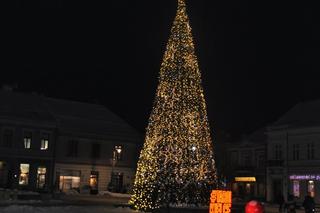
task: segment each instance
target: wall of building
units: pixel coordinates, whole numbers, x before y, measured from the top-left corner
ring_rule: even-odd
[[[54,124],[31,121],[0,119],[0,161],[2,165],[0,178],[2,187],[11,188],[16,188],[32,190],[42,190],[46,191],[51,188],[53,169],[54,163],[53,159],[55,143],[55,137],[54,139],[55,129]],[[21,164],[29,164],[28,184],[25,185],[18,182],[21,174],[20,169]],[[37,187],[38,173],[38,167],[46,168],[45,181],[45,187]],[[49,134],[49,147],[45,150],[40,150],[42,135],[44,133]],[[27,131],[32,133],[31,144],[29,149],[24,148],[24,133]],[[12,131],[12,139],[9,144],[5,144],[5,140],[4,136],[7,129]]]
[[[97,166],[82,164],[64,164],[58,163],[56,164],[55,173],[55,179],[60,178],[57,176],[67,175],[69,175],[65,173],[72,173],[73,170],[73,174],[80,174],[80,193],[84,193],[83,189],[85,185],[86,186],[90,185],[90,176],[92,171],[98,172],[99,173],[98,182],[98,190],[100,191],[106,191],[111,180],[111,174],[112,170],[116,173],[122,173],[123,175],[123,185],[127,187],[129,189],[131,188],[134,180],[135,170],[132,168],[124,167],[120,167],[116,166],[113,168],[109,166]]]
[[[268,160],[269,164],[267,170],[267,189],[268,193],[267,200],[272,201],[276,200],[277,193],[282,193],[286,200],[289,194],[294,194],[293,186],[295,181],[299,187],[294,188],[300,192],[295,191],[297,201],[301,203],[308,192],[308,181],[314,181],[315,187],[315,194],[314,194],[316,202],[320,203],[320,180],[313,179],[312,175],[320,177],[320,157],[318,153],[320,153],[320,128],[316,127],[310,127],[290,128],[286,127],[284,128],[270,128],[268,135]],[[313,157],[310,156],[311,148],[308,155],[308,148],[309,144],[313,144]],[[281,145],[281,156],[279,156],[279,145]],[[297,179],[293,179],[294,175],[300,176]],[[311,175],[309,179],[307,175]],[[276,192],[277,188],[279,192]]]

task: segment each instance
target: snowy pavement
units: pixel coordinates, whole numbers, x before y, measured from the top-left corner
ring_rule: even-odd
[[[119,207],[117,208],[113,206],[103,206],[101,205],[97,206],[87,205],[81,206],[77,205],[55,206],[44,206],[24,205],[8,205],[10,206],[0,207],[0,212],[3,213],[140,213],[139,211],[131,210],[133,209]],[[172,209],[169,211],[173,213],[176,212],[184,212],[188,213],[199,212],[209,212],[208,210],[202,209]],[[278,213],[278,209],[277,205],[265,205],[265,213]],[[304,213],[304,209],[297,209],[296,213]],[[168,212],[164,210],[158,212]],[[244,212],[243,210],[239,212]]]
[[[4,207],[0,207],[0,212],[3,213],[123,213],[136,213],[139,211],[135,211],[128,208],[118,208],[107,206],[59,206],[41,207],[26,205],[9,205],[11,206]]]

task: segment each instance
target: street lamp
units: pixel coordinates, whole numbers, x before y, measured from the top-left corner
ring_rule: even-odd
[[[114,173],[114,168],[117,162],[120,158],[120,155],[122,151],[122,147],[120,146],[115,146],[114,151],[113,149],[112,164],[111,179],[111,186],[113,190],[115,186]]]

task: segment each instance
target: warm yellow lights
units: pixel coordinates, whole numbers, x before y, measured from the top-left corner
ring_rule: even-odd
[[[254,177],[235,177],[235,181],[238,182],[256,182],[256,178]]]
[[[130,202],[137,210],[150,211],[163,205],[176,204],[209,204],[209,197],[211,190],[215,187],[217,178],[216,174],[213,148],[207,116],[205,101],[201,84],[201,77],[195,52],[192,38],[191,29],[186,11],[185,0],[178,0],[178,8],[160,70],[159,82],[152,112],[148,124],[144,145],[139,158],[132,196]]]

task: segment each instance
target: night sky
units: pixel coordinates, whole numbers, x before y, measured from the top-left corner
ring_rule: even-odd
[[[1,20],[1,31],[4,36],[1,40],[1,71],[0,84],[17,84],[19,92],[35,92],[51,97],[68,99],[103,104],[126,120],[143,134],[147,123],[155,94],[160,66],[176,9],[176,0],[109,0],[98,4],[93,1],[64,1],[60,0],[34,1],[15,0],[12,5],[17,9]],[[303,1],[296,5],[292,2],[246,1],[187,0],[189,16],[200,66],[210,122],[214,132],[230,134],[235,137],[255,130],[271,123],[298,102],[320,98],[320,81],[316,74],[320,71],[319,57],[320,53],[320,25],[315,15],[317,7]]]

